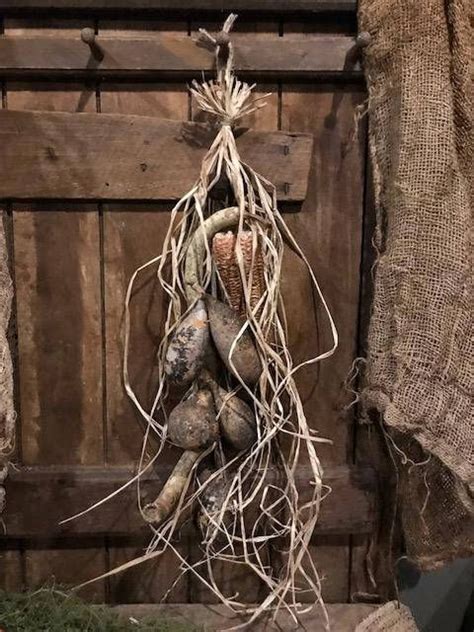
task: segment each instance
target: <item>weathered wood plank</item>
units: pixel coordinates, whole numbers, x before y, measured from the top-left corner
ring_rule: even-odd
[[[73,536],[125,536],[150,534],[149,528],[145,526],[136,506],[136,486],[132,484],[111,500],[80,518],[60,526],[60,521],[84,509],[119,488],[132,478],[134,469],[116,466],[103,467],[43,466],[30,466],[13,471],[7,482],[7,492],[10,498],[9,511],[5,518],[7,538],[57,538]],[[319,534],[369,533],[372,527],[376,500],[376,484],[374,472],[369,468],[339,466],[328,468],[324,482],[331,487],[332,492],[323,502],[320,519],[315,531]],[[151,474],[143,473],[141,486],[144,502],[154,497],[167,478],[172,468],[170,464],[159,467]],[[297,484],[302,504],[310,500],[312,492],[309,482],[311,475],[309,467],[301,467],[297,474]],[[269,477],[269,482],[275,481],[275,473]]]
[[[0,115],[0,171],[10,175],[0,181],[0,198],[123,199],[159,200],[179,198],[192,186],[198,175],[201,161],[215,133],[199,124],[128,115],[80,113],[82,114],[2,111]],[[313,138],[309,134],[250,131],[242,132],[237,143],[244,160],[275,184],[282,199],[296,201],[305,199]]]
[[[99,465],[103,461],[101,322],[100,318],[99,227],[97,208],[90,205],[42,204],[40,214],[32,211],[39,207],[32,203],[25,207],[13,204],[16,289],[19,343],[19,384],[22,455],[24,464],[34,465],[55,463]],[[77,583],[99,575],[106,570],[106,554],[101,540],[91,547],[85,542],[71,550],[54,549],[54,542],[46,552],[41,546],[24,547],[23,575],[25,587],[32,589],[53,583],[60,584]],[[74,84],[65,85],[46,83],[17,86],[9,83],[7,87],[7,102],[10,109],[74,111],[94,107],[93,88]],[[6,34],[22,35],[34,32],[39,26],[44,34],[53,33],[64,38],[75,25],[69,21],[37,25],[34,21],[4,20]],[[105,585],[102,581],[86,588],[83,596],[101,601],[105,599]],[[42,503],[38,501],[36,511],[42,512]],[[85,26],[91,24],[87,18],[80,22]]]
[[[79,9],[135,11],[140,10],[155,10],[188,12],[189,11],[223,11],[222,0],[186,0],[182,2],[175,0],[95,0],[92,8],[89,0],[3,0],[2,9],[4,11],[24,9],[75,10]],[[357,0],[294,0],[290,2],[283,0],[233,0],[232,11],[262,11],[276,13],[284,13],[305,12],[310,13],[333,12],[356,12]]]
[[[54,82],[48,83],[33,84],[26,82],[6,81],[8,107],[12,110],[22,110],[31,111],[33,107],[37,111],[80,112],[96,112],[96,107],[94,90],[77,83],[58,83]]]
[[[197,626],[202,627],[203,632],[211,632],[232,627],[244,623],[245,619],[236,615],[224,606],[220,605],[188,604],[164,605],[146,604],[138,605],[118,605],[113,609],[123,617],[133,617],[139,619],[150,616],[163,617],[184,625]],[[354,632],[356,626],[374,611],[378,607],[370,604],[348,604],[334,603],[326,605],[332,631],[341,632]],[[272,623],[270,613],[269,620],[255,623],[251,625],[252,632],[269,632],[277,630],[288,630],[299,629],[311,632],[323,632],[327,630],[320,607],[315,606],[315,608],[301,616],[297,628],[289,616],[282,612],[277,619],[276,624]]]
[[[354,107],[362,102],[365,93],[331,85],[319,87],[284,84],[282,100],[283,129],[314,132],[315,141],[308,194],[300,213],[286,216],[286,221],[311,264],[327,300],[339,331],[339,349],[331,358],[318,365],[303,369],[297,378],[312,426],[322,435],[332,440],[334,444],[317,446],[324,465],[346,462],[351,453],[351,429],[352,409],[345,410],[353,397],[344,384],[357,351],[358,304],[362,214],[364,147],[357,139],[351,140],[354,122]],[[306,358],[316,350],[322,351],[331,347],[331,337],[327,319],[319,302],[314,310],[314,299],[304,267],[292,258],[288,257],[284,289],[290,326],[290,347],[297,362]]]
[[[121,203],[104,205],[104,274],[106,329],[107,404],[107,450],[109,463],[114,465],[136,463],[141,451],[144,424],[140,422],[140,415],[125,392],[122,377],[123,350],[121,333],[125,294],[130,277],[137,267],[160,252],[170,219],[170,203],[156,202],[152,204]],[[156,278],[156,267],[142,272],[130,307],[132,326],[131,330],[129,372],[131,383],[142,405],[149,411],[157,389],[156,369],[156,353],[165,306],[164,296]],[[150,83],[142,84],[102,84],[100,88],[101,113],[137,114],[181,121],[187,120],[189,113],[189,95],[184,83]],[[114,602],[160,602],[180,573],[180,560],[170,548],[160,558],[110,578],[111,597]],[[174,22],[158,23],[152,20],[127,22],[113,21],[109,24],[101,20],[99,24],[99,33],[118,38],[130,37],[132,27],[134,37],[159,37],[164,29],[175,34],[187,32],[186,22]],[[114,567],[143,554],[143,544],[132,540],[125,546],[116,546],[111,542],[109,548],[110,568]],[[189,573],[178,581],[166,601],[186,602],[189,596]],[[170,446],[165,448],[160,457],[160,463],[172,467],[179,458],[180,450]],[[182,556],[188,557],[189,545],[186,534],[181,533],[180,542],[175,545]],[[148,450],[152,453],[156,443],[152,439]]]
[[[32,204],[26,209],[14,205],[15,263],[18,313],[20,397],[22,431],[21,435],[23,462],[31,464],[68,463],[90,464],[101,462],[103,457],[102,428],[101,376],[98,244],[98,222],[93,210],[82,205],[80,209],[62,206],[43,205],[40,213],[33,210],[39,207]],[[25,550],[26,583],[31,589],[55,581],[63,584],[88,578],[104,571],[104,550],[94,549],[48,554],[39,549]],[[103,583],[89,589],[88,595],[100,600],[104,598]],[[40,494],[35,502],[34,513],[41,513],[44,509]],[[13,512],[17,498],[12,497],[9,511]]]
[[[322,436],[333,440],[331,445],[320,444],[316,447],[325,469],[346,462],[351,453],[352,431],[352,410],[344,410],[351,397],[343,385],[356,355],[363,179],[364,152],[358,143],[350,144],[354,118],[354,107],[363,100],[364,92],[332,84],[319,86],[284,83],[282,87],[282,128],[313,133],[315,140],[307,197],[300,213],[286,216],[286,221],[311,264],[332,312],[340,335],[339,350],[322,364],[305,367],[296,377],[310,425]],[[295,363],[331,347],[331,337],[327,321],[320,303],[315,296],[303,264],[289,251],[285,259],[284,296],[288,314],[290,346]],[[331,598],[339,601],[347,598],[349,587],[349,541],[339,537],[338,542],[316,541],[310,550],[331,587]],[[312,41],[313,35],[309,32],[307,38]]]
[[[102,77],[127,77],[134,75],[156,77],[157,73],[185,73],[189,75],[198,75],[203,71],[211,71],[214,67],[214,54],[196,45],[193,39],[187,36],[172,36],[168,34],[157,37],[122,37],[96,36],[96,42],[104,57],[99,61],[94,59],[88,46],[81,41],[78,32],[76,37],[0,37],[0,75],[7,77],[29,74],[36,78],[73,75],[80,73],[96,74]],[[319,35],[311,41],[304,39],[283,39],[277,35],[246,40],[239,37],[235,49],[235,67],[238,74],[267,75],[280,74],[300,76],[312,76],[323,73],[334,73],[361,74],[359,65],[347,67],[347,58],[354,53],[354,38],[342,35]]]
[[[24,588],[23,557],[19,541],[13,544],[12,550],[0,550],[0,589],[6,591],[19,592]]]
[[[14,222],[16,289],[18,312],[20,398],[22,422],[22,453],[24,464],[69,463],[87,464],[100,463],[103,455],[101,421],[101,361],[100,354],[101,336],[99,304],[98,223],[92,207],[51,206],[43,204],[37,213],[38,205],[31,204],[26,207],[14,206]]]

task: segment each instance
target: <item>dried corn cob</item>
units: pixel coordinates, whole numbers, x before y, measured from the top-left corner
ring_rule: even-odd
[[[215,233],[212,244],[212,254],[213,260],[216,266],[226,293],[226,297],[231,307],[236,311],[240,313],[242,305],[242,287],[240,273],[236,259],[235,252],[235,247],[236,237],[231,231],[224,233]]]
[[[241,314],[245,316],[245,309],[241,276],[237,261],[236,248],[236,236],[231,231],[224,233],[216,233],[213,238],[212,249],[213,259],[218,271],[228,299],[230,306]],[[260,247],[258,243],[253,254],[253,239],[251,231],[243,231],[239,240],[247,282],[251,279],[250,292],[250,306],[254,307],[263,294],[264,288],[263,261]],[[254,259],[252,268],[252,258]]]

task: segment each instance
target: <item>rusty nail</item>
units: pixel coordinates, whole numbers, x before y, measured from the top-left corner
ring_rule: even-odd
[[[290,188],[290,184],[286,182],[284,184],[283,190],[284,188],[284,194],[287,195],[289,194]]]
[[[288,155],[290,152],[290,147],[288,145],[284,145],[283,147],[283,151],[284,155]]]

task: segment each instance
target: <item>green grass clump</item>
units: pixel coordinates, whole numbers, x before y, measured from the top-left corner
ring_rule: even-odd
[[[106,606],[92,606],[73,596],[54,589],[42,589],[35,592],[15,593],[0,591],[0,632],[191,632],[189,624],[184,624],[174,621],[151,617],[144,618],[138,622],[122,617]],[[195,632],[199,630],[194,628]]]

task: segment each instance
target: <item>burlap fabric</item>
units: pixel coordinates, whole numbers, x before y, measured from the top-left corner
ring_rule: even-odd
[[[473,554],[474,368],[473,215],[474,186],[473,73],[473,2],[466,0],[359,0],[359,31],[369,31],[371,38],[363,57],[369,93],[369,140],[373,166],[377,221],[375,240],[377,251],[373,306],[368,343],[368,364],[362,400],[366,409],[376,408],[382,415],[400,471],[401,514],[408,555],[422,569],[432,569],[450,559]]]
[[[366,618],[356,627],[355,632],[418,632],[418,628],[414,620],[408,607],[395,601],[392,601],[385,604],[372,613]]]
[[[8,266],[8,255],[6,245],[4,226],[4,218],[2,213],[0,224],[0,515],[3,510],[5,502],[5,493],[3,485],[7,472],[8,457],[12,454],[14,443],[14,433],[15,417],[13,401],[13,384],[11,355],[7,336],[8,324],[10,319],[13,288]]]

